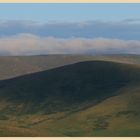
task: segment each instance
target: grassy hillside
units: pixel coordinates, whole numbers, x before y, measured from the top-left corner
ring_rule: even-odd
[[[7,80],[0,81],[0,136],[140,136],[140,113],[139,109],[140,105],[139,98],[140,100],[140,66],[138,65],[104,61],[85,61],[57,68],[23,76]]]
[[[137,87],[133,86],[131,87],[122,89],[119,91],[119,95],[115,96],[114,96],[103,101],[95,106],[92,106],[85,110],[83,110],[67,116],[59,120],[55,120],[51,123],[50,124],[47,129],[50,130],[49,128],[52,128],[50,132],[50,136],[58,134],[62,136],[64,135],[67,136],[140,136],[140,113],[139,109],[140,105],[139,101],[140,99],[140,88],[136,86]],[[38,126],[46,128],[45,123],[44,125],[43,123]]]

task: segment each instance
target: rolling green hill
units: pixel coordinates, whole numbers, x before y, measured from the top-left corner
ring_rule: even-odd
[[[85,61],[63,66],[56,68],[22,76],[6,80],[0,80],[0,136],[140,136],[140,109],[139,111],[140,103],[139,101],[140,97],[140,66],[135,64],[129,64],[107,61],[96,61]]]

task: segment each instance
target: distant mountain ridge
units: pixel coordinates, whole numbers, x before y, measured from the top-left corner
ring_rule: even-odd
[[[37,56],[1,56],[0,59],[0,80],[5,79],[13,78],[14,77],[32,73],[46,70],[51,69],[62,66],[72,64],[78,62],[94,60],[98,60],[111,61],[124,63],[133,64],[140,64],[140,56],[138,55],[39,55]]]

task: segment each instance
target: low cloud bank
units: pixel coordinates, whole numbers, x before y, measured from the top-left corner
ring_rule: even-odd
[[[8,55],[12,56],[17,55],[32,55],[51,54],[122,54],[140,54],[140,41],[134,40],[123,40],[119,39],[99,38],[90,39],[84,38],[70,38],[66,39],[51,37],[40,37],[35,35],[29,34],[19,34],[19,35],[7,37],[0,38],[0,55]]]

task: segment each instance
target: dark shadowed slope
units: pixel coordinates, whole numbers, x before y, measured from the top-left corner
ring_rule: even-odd
[[[102,101],[106,98],[117,95],[119,90],[127,86],[138,84],[136,85],[140,85],[140,68],[139,66],[117,63],[113,62],[97,61],[89,61],[85,62],[82,62],[45,71],[23,76],[8,80],[0,81],[0,98],[1,102],[5,101],[5,105],[1,108],[1,112],[5,112],[9,114],[25,114],[43,113],[48,114],[57,112],[62,111],[76,111],[85,108]]]

